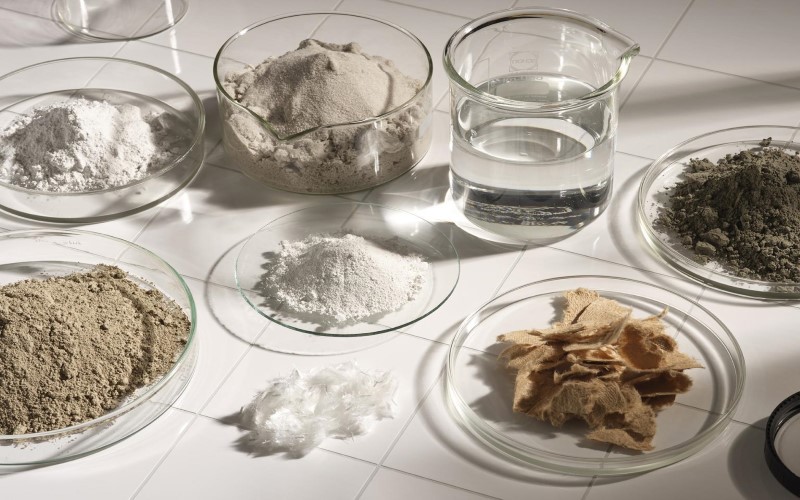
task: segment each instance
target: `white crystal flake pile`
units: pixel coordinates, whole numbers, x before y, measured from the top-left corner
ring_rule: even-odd
[[[390,372],[361,370],[354,361],[336,365],[315,369],[305,373],[295,369],[288,376],[276,378],[245,407],[241,411],[240,426],[249,431],[245,438],[250,447],[264,453],[273,453],[284,451],[289,455],[298,457],[307,454],[327,437],[346,439],[367,433],[376,421],[395,416],[394,398],[398,383]]]

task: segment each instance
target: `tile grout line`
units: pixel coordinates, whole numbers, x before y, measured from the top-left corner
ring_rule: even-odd
[[[377,473],[396,445],[402,437],[425,403],[434,389],[440,384],[444,373],[444,366],[440,370],[439,376],[435,378],[433,382],[419,401],[400,430],[392,441],[387,449],[381,457],[373,471],[367,479],[361,489],[356,496],[354,500],[360,500],[360,499]]]
[[[389,0],[380,0],[386,3],[424,11],[457,18],[460,19],[464,19],[468,21],[472,19],[471,17],[457,14],[450,12],[441,11],[427,7],[423,7],[416,5],[412,5],[404,3],[399,1]]]
[[[134,491],[129,498],[129,500],[133,500],[138,496],[149,481],[182,440],[197,420],[198,418],[198,413],[186,412],[194,415],[169,448],[162,456],[143,479]]]
[[[480,496],[488,499],[499,500],[501,497],[496,497],[465,488],[442,481],[425,477],[406,471],[387,466],[382,466],[383,469],[395,472],[404,475],[440,485],[459,491],[461,491]]]
[[[620,104],[620,110],[628,100],[649,68],[656,60],[660,62],[665,62],[689,68],[712,72],[722,75],[746,79],[752,81],[780,87],[788,89],[800,91],[799,87],[777,83],[727,72],[667,59],[660,59],[655,56],[641,56],[651,58],[651,63],[645,70],[640,78],[631,90],[624,102]],[[151,41],[144,38],[124,41],[125,43],[134,42],[140,42],[151,46],[158,47],[208,59],[215,60],[216,54],[212,56]],[[383,2],[415,9],[463,19],[473,19],[469,17],[402,3],[391,0],[379,0]],[[54,24],[59,24],[51,18],[25,12],[14,10],[4,7],[0,7],[1,10],[42,20],[48,21]],[[124,40],[117,40],[119,41],[99,42],[97,43],[119,43]],[[340,0],[339,6],[345,0]],[[166,32],[164,32],[154,35],[156,36]],[[673,29],[669,34],[671,36]],[[682,15],[679,22],[683,17]]]
[[[669,40],[692,6],[695,0],[690,0],[690,1],[682,13],[678,18],[652,57],[642,74],[636,82],[624,101],[620,104],[619,109],[622,110],[643,80],[663,49],[667,44]]]

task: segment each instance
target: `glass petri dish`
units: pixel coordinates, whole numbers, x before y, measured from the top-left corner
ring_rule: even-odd
[[[741,397],[745,374],[744,359],[738,344],[726,327],[702,306],[667,289],[631,279],[603,276],[570,276],[531,283],[506,292],[485,304],[465,319],[452,341],[446,364],[446,393],[451,412],[462,428],[503,457],[539,468],[567,474],[604,476],[637,473],[669,465],[695,453],[716,437],[727,426]],[[560,313],[554,305],[568,291],[580,287],[588,288],[633,309],[634,318],[658,314],[666,307],[670,309],[663,319],[668,333],[674,334],[680,350],[698,360],[706,368],[687,370],[694,386],[687,392],[678,396],[675,404],[659,412],[653,452],[633,452],[605,443],[596,443],[584,438],[588,428],[583,422],[569,422],[560,428],[512,411],[514,377],[497,358],[505,345],[496,342],[497,335],[515,330],[545,327],[557,319]]]
[[[180,275],[164,261],[146,249],[120,239],[92,232],[68,229],[43,229],[0,233],[0,286],[28,279],[41,279],[85,271],[97,264],[115,265],[126,271],[128,277],[147,289],[157,289],[177,303],[191,320],[191,327],[185,347],[167,373],[147,386],[140,388],[117,408],[98,418],[76,425],[48,432],[12,435],[0,435],[0,471],[11,471],[24,467],[50,464],[78,458],[106,448],[136,433],[154,421],[170,407],[187,385],[197,363],[196,318],[195,305],[190,291]]]
[[[0,77],[0,132],[7,129],[20,116],[30,114],[33,108],[81,98],[94,101],[105,101],[117,105],[127,104],[138,107],[144,116],[158,116],[150,123],[163,129],[164,140],[172,151],[169,161],[144,177],[126,184],[95,190],[72,192],[59,192],[30,189],[14,183],[10,173],[0,168],[0,209],[22,217],[49,222],[70,223],[90,223],[113,219],[146,209],[172,196],[188,185],[200,169],[205,155],[204,145],[205,113],[201,100],[186,83],[167,72],[150,65],[123,59],[95,57],[82,57],[49,61],[22,68]]]
[[[137,0],[133,3],[129,0],[55,0],[52,7],[53,17],[64,28],[77,35],[95,40],[133,40],[147,37],[170,29],[182,19],[188,10],[188,3],[184,0]]]
[[[235,280],[244,299],[261,315],[290,329],[316,335],[340,337],[354,337],[380,334],[402,328],[427,316],[437,309],[450,297],[457,283],[460,270],[459,257],[453,244],[434,224],[405,211],[375,204],[354,202],[313,205],[280,217],[267,224],[250,237],[242,247],[235,263]],[[359,321],[336,322],[328,318],[295,312],[265,292],[261,284],[269,271],[265,264],[281,250],[281,243],[287,241],[299,241],[311,235],[343,233],[352,233],[370,239],[380,241],[390,240],[402,248],[420,256],[428,264],[422,289],[398,310]]]
[[[702,283],[730,293],[767,299],[800,299],[800,283],[788,282],[773,282],[744,278],[717,261],[701,262],[693,250],[682,245],[676,235],[659,226],[656,221],[660,214],[669,203],[669,194],[676,184],[681,181],[689,166],[690,159],[706,158],[715,163],[721,158],[747,149],[758,148],[761,141],[769,136],[773,139],[769,147],[779,147],[792,154],[800,152],[800,143],[797,136],[798,128],[782,126],[746,126],[716,131],[690,139],[672,148],[655,161],[645,174],[638,192],[637,211],[638,223],[648,245],[661,258],[680,272]]]

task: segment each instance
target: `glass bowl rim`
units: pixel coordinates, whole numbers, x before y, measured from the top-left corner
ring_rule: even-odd
[[[185,90],[187,94],[191,99],[198,114],[197,119],[194,123],[197,128],[186,151],[167,166],[152,174],[128,183],[99,190],[68,192],[56,192],[35,190],[22,187],[0,180],[0,188],[7,189],[29,195],[62,198],[90,196],[100,194],[110,193],[137,186],[163,176],[170,172],[185,159],[188,155],[204,138],[206,119],[206,113],[201,100],[194,90],[181,79],[166,71],[146,63],[122,58],[93,56],[54,59],[25,66],[11,71],[0,76],[0,85],[6,79],[36,68],[64,63],[88,61],[129,64],[150,70],[172,80]],[[1,113],[10,107],[22,101],[18,101],[0,109]]]
[[[185,7],[179,17],[170,24],[165,24],[163,27],[140,34],[135,34],[131,36],[119,36],[109,33],[108,36],[101,36],[81,31],[89,28],[86,26],[80,26],[67,22],[62,13],[61,5],[66,0],[53,0],[51,8],[51,17],[61,26],[71,33],[81,38],[95,41],[100,40],[110,42],[121,42],[139,40],[162,33],[174,27],[185,17],[188,12],[190,3],[186,0],[168,0],[171,2],[179,2]]]
[[[236,257],[234,264],[234,280],[240,294],[247,304],[261,316],[277,324],[295,331],[321,337],[343,338],[366,337],[395,331],[419,321],[436,311],[449,300],[456,288],[461,274],[461,263],[458,251],[451,239],[431,222],[424,218],[405,210],[376,203],[356,201],[339,201],[331,203],[309,205],[287,213],[273,219],[258,229],[246,239]],[[438,303],[423,314],[416,316],[411,320],[395,326],[380,328],[369,332],[340,334],[313,331],[298,327],[276,319],[266,314],[246,296],[243,288],[239,279],[239,261],[246,248],[252,240],[270,226],[282,220],[308,210],[321,209],[332,207],[345,207],[352,206],[354,211],[361,207],[368,207],[398,213],[409,219],[422,222],[439,237],[447,242],[456,266],[455,273],[455,278],[446,295]]]
[[[655,231],[647,216],[646,206],[648,193],[654,181],[668,169],[677,163],[678,158],[671,158],[677,153],[696,142],[719,136],[721,142],[703,147],[705,149],[743,142],[740,140],[723,142],[727,135],[745,131],[774,130],[793,132],[789,140],[779,140],[773,139],[773,143],[781,143],[783,148],[793,145],[800,147],[798,139],[800,132],[800,126],[778,125],[746,125],[721,129],[697,135],[675,145],[654,160],[645,172],[637,192],[636,210],[641,229],[645,232],[645,238],[657,253],[664,252],[669,256],[670,260],[662,258],[672,266],[693,279],[721,291],[749,297],[764,299],[781,300],[800,298],[800,282],[772,282],[729,275],[703,267],[698,263],[682,255],[664,243]],[[787,287],[798,291],[788,293],[768,290],[753,290],[723,283],[709,277],[709,275],[730,277],[746,285],[769,287]],[[699,148],[692,148],[692,152],[683,155],[679,158],[688,158],[697,152]],[[755,144],[763,139],[754,134],[752,140]],[[674,262],[681,263],[677,266]]]
[[[708,309],[695,300],[662,286],[631,278],[606,275],[567,275],[529,282],[506,291],[485,302],[467,316],[459,326],[448,349],[445,371],[445,384],[448,403],[453,410],[465,415],[456,421],[463,428],[497,452],[521,462],[547,470],[576,475],[618,476],[648,471],[674,463],[692,455],[723,431],[732,419],[743,394],[746,370],[745,358],[738,341],[723,322]],[[469,335],[471,324],[482,311],[500,299],[528,288],[571,279],[599,279],[653,288],[686,302],[692,309],[697,308],[715,322],[720,331],[716,331],[703,324],[717,339],[729,341],[732,350],[726,350],[736,370],[735,389],[728,409],[708,428],[688,441],[681,444],[678,450],[665,449],[648,453],[643,464],[641,456],[590,458],[577,457],[541,450],[531,450],[531,446],[508,443],[509,439],[477,417],[464,412],[474,413],[455,387],[455,366],[458,355]],[[572,461],[575,465],[566,465],[556,462],[548,462],[548,458]],[[567,290],[556,290],[532,295],[527,298],[549,295]],[[622,292],[626,295],[636,295],[631,292]],[[600,462],[602,467],[595,466]],[[692,317],[687,310],[686,315]]]
[[[156,382],[143,393],[113,410],[99,417],[84,422],[59,429],[43,432],[12,435],[0,435],[0,444],[7,443],[11,444],[17,441],[39,441],[49,438],[56,438],[73,434],[112,420],[148,401],[164,387],[175,375],[188,356],[196,342],[197,308],[191,291],[182,276],[168,263],[153,252],[136,244],[120,238],[96,232],[78,229],[64,228],[45,228],[43,229],[28,229],[0,232],[0,242],[12,238],[34,238],[38,236],[56,235],[84,237],[97,237],[108,240],[139,251],[164,267],[170,277],[176,279],[188,303],[189,311],[190,329],[184,347],[168,371]]]
[[[611,93],[622,81],[628,72],[631,60],[640,53],[640,46],[627,36],[617,31],[604,22],[594,17],[570,9],[551,7],[514,7],[488,13],[469,21],[456,30],[447,41],[443,50],[442,61],[446,74],[451,81],[471,97],[489,106],[512,111],[523,111],[527,113],[562,111],[589,105]],[[491,94],[479,89],[464,79],[452,63],[452,57],[455,47],[468,37],[472,33],[482,28],[501,22],[522,19],[535,19],[546,16],[556,17],[594,26],[629,43],[629,48],[617,58],[621,63],[610,80],[600,87],[580,97],[554,103],[539,103],[516,100]]]
[[[432,84],[433,68],[432,58],[425,44],[416,36],[407,29],[388,21],[363,14],[341,11],[310,11],[290,14],[284,14],[260,20],[238,31],[224,42],[216,54],[213,64],[213,74],[218,96],[222,96],[226,102],[253,117],[275,139],[282,142],[291,141],[321,130],[330,130],[355,126],[361,126],[379,122],[409,108],[424,95]],[[219,64],[226,49],[239,39],[245,37],[249,32],[268,24],[297,17],[314,16],[320,15],[347,18],[358,18],[373,22],[395,30],[405,35],[421,49],[426,58],[427,66],[426,78],[422,86],[410,99],[398,106],[379,115],[349,122],[321,125],[284,136],[278,134],[267,120],[234,99],[225,89],[220,79]]]

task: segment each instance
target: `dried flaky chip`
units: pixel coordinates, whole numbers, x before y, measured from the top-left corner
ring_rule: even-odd
[[[554,326],[560,326],[572,324],[587,306],[599,298],[599,294],[595,291],[583,288],[578,289],[566,292],[565,296],[567,303],[563,313],[561,321],[554,323]]]
[[[584,310],[572,321],[587,324],[607,324],[615,322],[621,318],[630,316],[632,309],[627,307],[622,306],[615,301],[600,297],[585,307]]]
[[[663,372],[648,380],[632,384],[642,396],[651,396],[673,395],[686,392],[691,388],[692,384],[691,378],[687,375],[679,371],[672,371]]]
[[[691,379],[681,371],[702,366],[693,358],[678,351],[676,341],[666,334],[662,318],[668,311],[642,319],[631,318],[631,309],[603,297],[594,291],[580,288],[566,293],[566,303],[562,320],[545,329],[516,331],[499,336],[497,340],[513,343],[499,355],[516,373],[514,409],[557,426],[571,419],[582,419],[591,427],[588,438],[637,450],[650,450],[655,432],[655,411],[673,404],[676,394],[686,392],[691,386]]]

